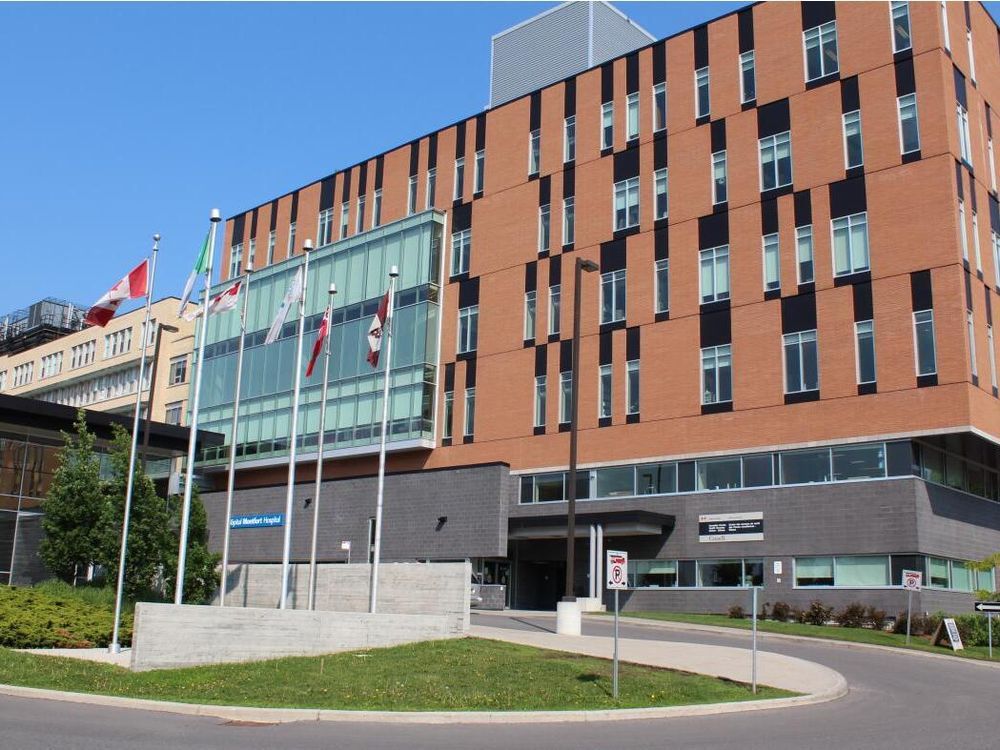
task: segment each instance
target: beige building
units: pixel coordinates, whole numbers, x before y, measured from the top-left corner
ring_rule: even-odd
[[[144,307],[115,317],[103,328],[91,326],[62,334],[80,325],[65,326],[36,343],[30,340],[31,329],[16,333],[31,347],[8,346],[5,353],[0,353],[0,392],[70,406],[121,414],[132,414],[138,385],[140,357],[145,356],[147,365],[143,380],[144,404],[151,405],[153,421],[182,425],[186,420],[195,324],[177,317],[179,298],[167,297],[152,304],[150,333],[142,343]],[[178,332],[163,330],[151,395],[149,391],[158,323],[176,327]],[[8,341],[17,339],[8,335]]]

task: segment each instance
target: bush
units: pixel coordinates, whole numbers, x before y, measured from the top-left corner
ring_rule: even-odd
[[[745,619],[745,612],[742,606],[738,605],[734,605],[729,607],[728,614],[729,618],[736,619]]]
[[[885,629],[887,621],[887,615],[885,611],[880,609],[877,609],[873,606],[869,606],[867,610],[866,616],[871,625],[872,628],[880,631]]]
[[[779,601],[774,604],[772,610],[771,615],[772,619],[781,622],[787,622],[793,613],[792,607],[785,602]]]
[[[912,614],[911,629],[911,635],[922,636],[928,636],[933,634],[941,620],[942,616],[940,613],[929,615],[915,612]],[[905,634],[907,625],[907,612],[904,610],[898,614],[893,627],[893,632],[897,634]]]
[[[768,619],[769,613],[768,609],[769,605],[769,602],[764,602],[761,608],[759,615],[759,619],[764,620]]]
[[[864,604],[855,602],[847,605],[837,614],[835,619],[840,626],[850,628],[862,628],[866,621],[866,614],[867,610]]]
[[[824,625],[831,619],[833,612],[833,608],[825,606],[818,600],[813,600],[810,604],[809,609],[804,611],[800,615],[800,622],[815,625]]]
[[[984,647],[989,645],[989,630],[986,616],[977,614],[962,614],[954,617],[964,646],[979,646]],[[994,622],[993,635],[993,646],[1000,645],[1000,627]]]
[[[107,593],[98,595],[94,589],[82,588],[83,594],[78,596],[71,586],[64,586],[66,592],[58,593],[60,587],[50,584],[37,588],[0,587],[0,646],[11,648],[82,648],[105,647],[110,643],[113,625],[113,605],[107,606],[87,600],[106,597]],[[128,645],[131,641],[132,616],[123,612],[119,641]]]

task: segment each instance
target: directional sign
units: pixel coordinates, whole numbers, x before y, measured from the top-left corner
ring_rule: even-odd
[[[986,613],[1000,613],[1000,602],[991,602],[979,601],[974,604],[975,611]]]
[[[902,572],[902,585],[905,590],[920,592],[922,587],[922,571],[904,570]]]
[[[608,550],[606,567],[607,573],[607,588],[612,590],[615,589],[625,589],[628,587],[627,580],[627,561],[628,559],[627,552]]]

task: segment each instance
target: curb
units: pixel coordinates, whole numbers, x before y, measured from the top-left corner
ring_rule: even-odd
[[[392,723],[397,724],[515,724],[590,722],[661,719],[713,715],[787,708],[820,704],[838,699],[848,693],[847,681],[842,677],[836,686],[824,692],[788,698],[682,706],[580,711],[478,711],[412,712],[263,708],[173,702],[51,690],[0,684],[0,695],[95,705],[99,706],[207,717],[264,724],[310,721]]]

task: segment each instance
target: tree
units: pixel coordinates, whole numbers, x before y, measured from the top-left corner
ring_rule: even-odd
[[[168,508],[165,500],[157,495],[152,481],[142,470],[142,463],[137,461],[134,478],[124,582],[125,596],[130,599],[148,595],[157,588],[171,543]],[[113,438],[109,457],[112,475],[105,487],[106,500],[100,522],[99,541],[99,559],[111,575],[116,575],[119,563],[122,527],[131,449],[131,435],[120,425],[114,424]]]
[[[219,587],[219,573],[217,569],[221,560],[221,554],[209,552],[208,545],[209,537],[207,515],[196,484],[192,489],[184,583],[184,603],[206,603]],[[174,496],[170,499],[171,513],[172,542],[164,575],[164,583],[167,596],[172,599],[174,595],[180,538],[180,528],[182,508],[182,497]]]
[[[95,436],[88,430],[85,413],[81,408],[74,423],[75,433],[63,432],[64,445],[59,454],[59,462],[43,506],[42,528],[46,534],[40,545],[40,557],[49,570],[62,580],[72,583],[78,575],[82,575],[91,564],[100,561],[99,544],[101,521],[106,500],[100,475],[100,459],[94,450]]]

